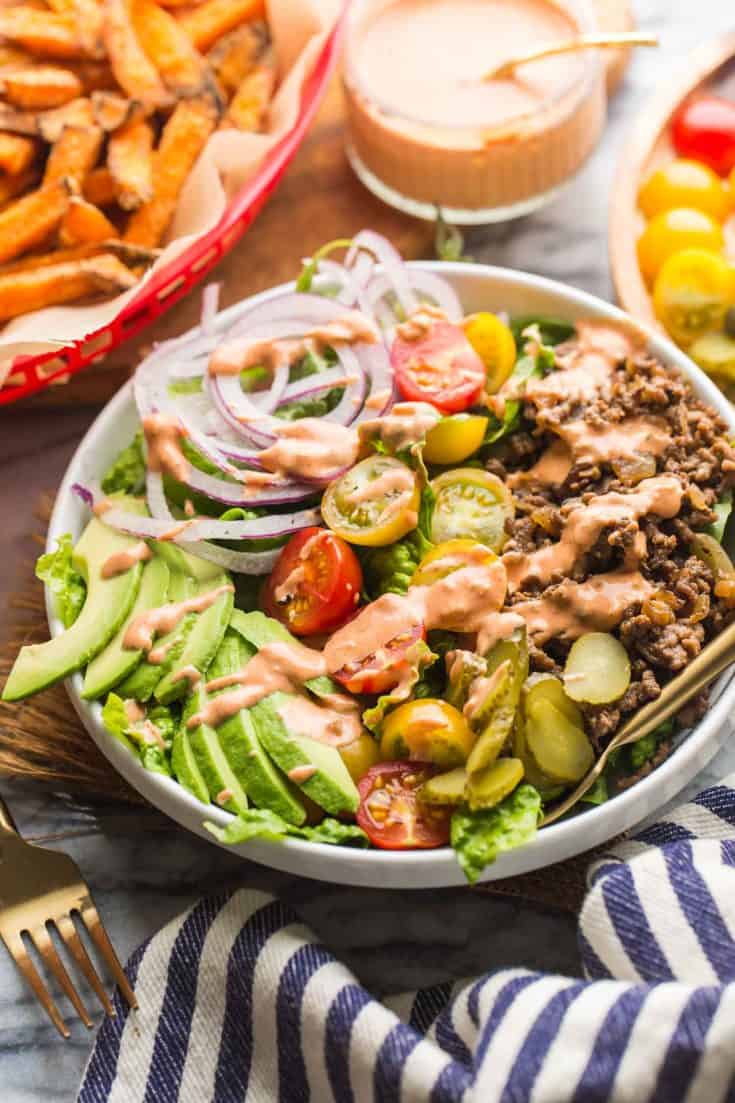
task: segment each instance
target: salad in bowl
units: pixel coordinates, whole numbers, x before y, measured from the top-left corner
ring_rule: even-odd
[[[73,674],[79,700],[90,703],[130,760],[187,791],[217,840],[232,845],[262,839],[416,852],[452,847],[467,878],[474,881],[502,852],[530,843],[546,813],[584,777],[620,726],[734,616],[735,569],[721,542],[731,507],[735,460],[728,425],[629,325],[597,317],[560,318],[465,309],[453,285],[434,270],[405,266],[387,241],[365,230],[353,239],[341,264],[322,249],[292,288],[217,315],[215,291],[209,288],[199,329],[156,348],[135,372],[132,438],[105,471],[94,456],[72,489],[88,513],[80,537],[63,533],[38,565],[64,629],[47,643],[22,648],[3,690],[5,700],[19,700]],[[599,805],[649,774],[672,751],[672,724],[620,752],[585,799]],[[676,723],[688,728],[707,705],[699,698]]]

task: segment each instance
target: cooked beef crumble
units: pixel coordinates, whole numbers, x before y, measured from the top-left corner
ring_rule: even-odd
[[[712,507],[734,481],[735,453],[729,442],[727,424],[693,394],[690,384],[642,350],[617,366],[610,391],[586,404],[543,394],[525,402],[523,426],[500,447],[486,466],[503,479],[518,471],[528,471],[556,438],[554,430],[582,417],[593,429],[609,428],[627,419],[654,416],[666,424],[672,441],[658,457],[573,465],[564,483],[554,486],[525,483],[515,490],[516,517],[507,526],[509,537],[503,551],[528,553],[557,540],[570,507],[610,491],[630,492],[641,479],[666,473],[677,476],[685,491],[679,515],[670,520],[650,519],[607,526],[591,550],[575,566],[570,577],[579,582],[595,574],[619,569],[639,529],[645,536],[648,550],[640,565],[641,574],[658,590],[652,600],[632,602],[616,632],[630,654],[632,681],[624,697],[610,706],[585,706],[587,730],[599,751],[627,717],[660,693],[661,686],[683,668],[735,615],[735,610],[715,594],[713,572],[691,552],[693,535],[716,519]],[[570,644],[555,638],[542,646],[531,646],[532,670],[561,673]],[[511,605],[547,593],[561,580],[557,576],[544,586],[529,581],[510,598]],[[557,347],[557,363],[561,366],[580,349],[575,339]],[[647,772],[667,755],[670,744],[662,742],[653,761],[635,776]],[[706,697],[699,697],[693,710],[706,708]]]

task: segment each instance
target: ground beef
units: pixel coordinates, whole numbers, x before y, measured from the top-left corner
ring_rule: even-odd
[[[679,515],[671,520],[648,519],[609,527],[571,574],[576,581],[621,567],[639,529],[646,537],[648,551],[639,569],[656,588],[655,601],[632,604],[616,631],[631,658],[632,682],[624,697],[613,706],[584,707],[586,727],[599,752],[626,719],[660,692],[661,686],[686,666],[708,640],[733,619],[735,611],[715,595],[712,570],[692,553],[694,535],[716,519],[712,508],[735,479],[735,455],[724,420],[695,397],[688,383],[647,353],[640,351],[616,369],[610,394],[585,405],[545,397],[536,404],[524,403],[522,428],[495,449],[487,469],[502,478],[531,468],[554,439],[554,429],[580,416],[598,428],[631,418],[652,415],[665,421],[672,439],[664,454],[624,463],[575,465],[562,486],[550,487],[525,484],[515,490],[516,517],[508,523],[505,551],[527,553],[558,539],[566,512],[591,498],[612,490],[626,492],[642,478],[669,472],[679,479],[685,490]],[[554,638],[542,647],[530,645],[531,670],[561,673],[570,645]],[[509,598],[510,605],[538,596],[539,586],[529,583]],[[645,775],[669,753],[669,743],[660,744],[655,758],[630,781]],[[702,694],[680,719],[690,722],[707,703]],[[557,364],[573,354],[576,346],[574,340],[557,348]],[[561,580],[554,578],[543,590]]]

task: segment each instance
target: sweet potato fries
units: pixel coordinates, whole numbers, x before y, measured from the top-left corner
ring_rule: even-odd
[[[166,240],[185,182],[212,133],[218,128],[265,129],[277,74],[261,0],[11,0],[2,0],[0,7],[0,323],[44,307],[113,295],[132,287]]]

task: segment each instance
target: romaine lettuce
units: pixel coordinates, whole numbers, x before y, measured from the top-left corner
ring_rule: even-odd
[[[72,564],[73,541],[71,534],[67,533],[57,538],[57,550],[41,555],[37,561],[35,571],[36,577],[49,587],[54,596],[55,608],[66,629],[72,625],[80,613],[86,599],[86,586],[82,577],[74,568]]]
[[[143,453],[142,432],[138,432],[128,446],[122,450],[102,478],[101,485],[102,490],[105,494],[120,493],[138,493],[145,485],[146,467]]]
[[[281,840],[287,837],[295,837],[333,845],[345,845],[363,847],[369,846],[367,837],[357,825],[349,823],[343,823],[331,817],[327,817],[319,824],[315,826],[298,827],[288,823],[275,813],[267,808],[249,808],[224,828],[220,828],[210,822],[204,823],[208,830],[220,841],[228,845],[236,845],[257,838]]]
[[[531,785],[521,784],[495,808],[473,812],[463,805],[453,814],[451,824],[451,842],[461,866],[469,882],[474,883],[486,867],[500,854],[526,844],[535,836],[541,812],[541,796]]]

